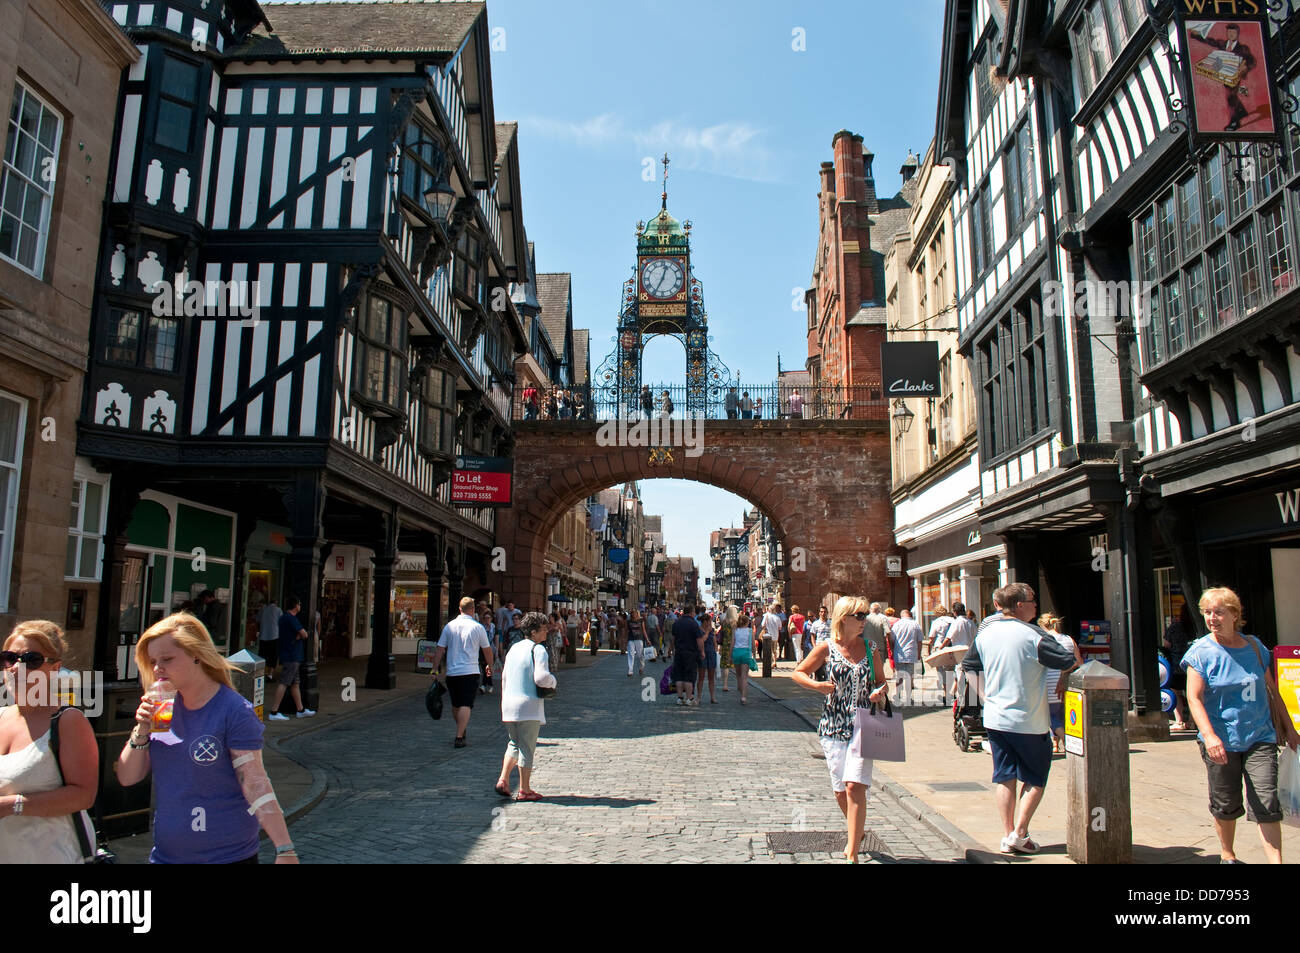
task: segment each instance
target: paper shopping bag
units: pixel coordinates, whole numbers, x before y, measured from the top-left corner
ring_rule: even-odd
[[[876,707],[855,709],[854,731],[849,750],[853,755],[865,759],[900,762],[905,761],[904,729],[902,715],[893,711],[891,706],[887,701],[883,710]]]

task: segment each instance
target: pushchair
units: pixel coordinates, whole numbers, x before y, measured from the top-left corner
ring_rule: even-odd
[[[983,672],[959,670],[957,675],[956,694],[953,704],[953,737],[960,750],[964,752],[981,749],[981,739],[987,738],[987,731],[983,724],[984,686]]]

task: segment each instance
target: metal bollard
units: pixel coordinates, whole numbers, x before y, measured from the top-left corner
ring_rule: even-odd
[[[1070,675],[1065,700],[1065,745],[1067,752],[1067,848],[1069,857],[1077,863],[1106,864],[1131,862],[1132,846],[1129,746],[1125,725],[1129,699],[1129,677],[1098,661],[1088,662]]]
[[[763,636],[762,641],[763,645],[762,650],[762,677],[767,678],[771,676],[773,665],[773,640],[767,636]]]

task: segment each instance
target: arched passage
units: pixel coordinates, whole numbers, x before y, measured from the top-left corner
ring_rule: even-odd
[[[513,505],[499,514],[498,539],[506,548],[506,567],[498,582],[502,593],[520,605],[541,606],[544,598],[544,557],[550,533],[565,510],[596,491],[629,481],[670,477],[706,483],[734,493],[760,509],[773,521],[784,543],[789,575],[789,599],[804,606],[818,604],[830,593],[882,593],[886,591],[885,556],[894,552],[888,438],[884,421],[703,421],[694,457],[682,446],[668,446],[667,453],[608,439],[609,432],[596,423],[553,421],[517,424]]]

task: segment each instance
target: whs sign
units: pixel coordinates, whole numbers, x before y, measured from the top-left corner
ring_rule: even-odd
[[[1292,524],[1300,521],[1300,487],[1286,491],[1275,493],[1280,515],[1283,524]]]

